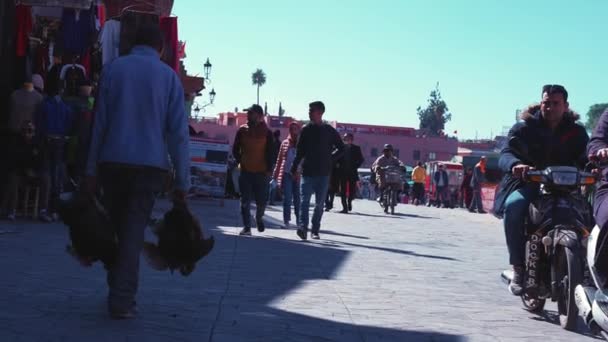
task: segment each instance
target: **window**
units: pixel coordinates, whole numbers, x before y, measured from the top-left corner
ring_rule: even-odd
[[[376,148],[372,148],[371,151],[371,156],[373,157],[377,157],[378,155],[378,149]]]
[[[413,160],[416,161],[420,161],[421,159],[421,154],[419,150],[414,150],[413,153]]]
[[[429,155],[429,160],[435,160],[436,158],[436,154],[434,152],[430,152]]]
[[[399,149],[394,149],[394,153],[393,151],[395,157],[399,158],[399,153],[400,153]]]
[[[235,126],[236,124],[236,118],[228,118],[228,126]]]

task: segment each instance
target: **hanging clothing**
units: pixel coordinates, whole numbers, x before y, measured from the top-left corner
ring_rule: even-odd
[[[179,45],[178,34],[177,17],[165,17],[160,19],[160,26],[161,30],[165,37],[164,50],[162,58],[163,61],[168,64],[171,68],[177,72],[179,72],[179,59],[178,55],[180,50]]]
[[[99,42],[102,50],[102,60],[103,66],[115,59],[119,57],[120,36],[121,28],[121,23],[116,20],[108,20],[103,27],[102,31],[99,38]]]
[[[29,36],[33,28],[33,23],[31,6],[21,5],[16,5],[16,15],[15,19],[16,23],[16,55],[19,57],[26,57],[29,43]]]
[[[88,47],[89,47],[95,32],[95,17],[91,10],[84,10],[64,9],[62,18],[63,40],[65,52],[82,55]]]

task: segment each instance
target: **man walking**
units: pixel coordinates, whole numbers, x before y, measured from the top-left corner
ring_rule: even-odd
[[[298,123],[292,122],[289,127],[289,136],[281,144],[273,174],[273,182],[276,182],[277,187],[282,189],[283,193],[283,212],[284,228],[289,228],[291,220],[291,207],[293,201],[294,210],[296,221],[296,225],[299,220],[300,200],[300,187],[299,178],[293,178],[289,172],[293,164],[295,158],[297,141],[300,128]]]
[[[439,164],[438,169],[434,175],[434,179],[436,187],[436,206],[437,208],[441,207],[442,203],[443,203],[444,208],[447,208],[449,200],[448,195],[449,188],[448,185],[448,175],[445,169],[443,164]]]
[[[352,211],[352,202],[356,195],[357,189],[357,181],[359,180],[358,169],[364,162],[363,156],[360,147],[353,144],[354,136],[350,133],[346,133],[344,136],[345,147],[343,156],[340,159],[338,163],[339,167],[338,175],[339,179],[339,186],[342,198],[342,209],[341,213],[347,213]]]
[[[134,46],[129,55],[121,57],[104,67],[98,98],[98,104],[94,120],[90,152],[87,165],[87,188],[90,194],[95,191],[96,179],[98,174],[104,195],[103,203],[117,232],[118,242],[118,254],[116,264],[109,266],[107,279],[109,287],[108,305],[111,316],[116,319],[134,318],[135,314],[135,296],[138,288],[139,260],[143,244],[144,233],[157,195],[162,189],[167,172],[170,168],[168,156],[169,154],[176,173],[173,202],[185,203],[185,194],[189,188],[189,141],[187,115],[184,109],[184,91],[179,78],[173,70],[159,59],[162,46],[162,36],[158,26],[142,24],[137,30]]]
[[[310,201],[313,191],[315,195],[315,207],[312,222],[312,239],[320,239],[319,234],[324,202],[327,195],[329,176],[332,166],[332,161],[339,157],[344,151],[344,144],[336,130],[328,124],[323,122],[322,118],[326,108],[322,102],[317,101],[309,104],[309,117],[311,121],[302,130],[297,147],[296,157],[290,171],[293,176],[297,175],[297,169],[301,161],[303,173],[301,184],[301,190],[300,227],[297,231],[297,235],[303,240],[307,239]]]
[[[418,162],[416,167],[412,170],[412,179],[414,183],[412,191],[413,193],[413,204],[417,206],[423,202],[424,190],[424,186],[426,179],[426,171],[423,166],[422,162]]]
[[[251,201],[255,198],[256,206],[256,224],[259,232],[263,232],[265,229],[263,218],[267,201],[269,180],[272,170],[273,161],[273,135],[263,120],[264,112],[261,106],[257,105],[253,105],[247,110],[247,116],[248,122],[239,128],[236,134],[233,146],[233,155],[236,161],[240,166],[239,188],[241,193],[241,213],[244,227],[240,233],[243,236],[251,236]]]
[[[475,167],[471,179],[470,186],[473,191],[473,195],[469,211],[474,213],[476,209],[478,213],[483,214],[487,213],[483,210],[483,205],[481,195],[481,186],[485,179],[486,161],[486,157],[482,156],[479,162]]]

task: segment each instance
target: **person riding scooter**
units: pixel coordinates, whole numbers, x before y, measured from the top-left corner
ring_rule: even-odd
[[[499,167],[505,174],[496,197],[493,211],[496,216],[503,218],[510,263],[513,268],[513,278],[509,286],[509,291],[514,295],[520,296],[523,292],[524,278],[525,247],[526,239],[524,228],[525,219],[528,214],[529,206],[538,196],[539,192],[538,184],[523,182],[526,172],[532,169],[543,169],[548,166],[576,166],[583,169],[587,160],[586,153],[586,146],[589,139],[584,127],[576,123],[580,116],[569,109],[568,98],[568,93],[562,85],[544,85],[541,93],[542,99],[540,104],[530,106],[521,116],[523,121],[514,125],[509,132],[509,139],[516,138],[520,140],[522,147],[525,151],[516,150],[509,146],[504,147],[501,152],[499,162]]]
[[[394,150],[392,144],[385,144],[383,150],[383,155],[376,159],[371,168],[372,172],[376,174],[376,180],[379,187],[380,198],[382,198],[382,194],[387,186],[384,171],[386,167],[404,167],[404,165],[399,159],[394,156]]]

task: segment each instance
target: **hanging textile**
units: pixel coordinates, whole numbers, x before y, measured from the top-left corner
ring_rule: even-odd
[[[178,58],[179,51],[178,30],[177,21],[177,17],[165,17],[160,19],[160,28],[164,36],[164,47],[163,51],[162,60],[166,63],[173,69],[177,72],[179,72],[179,56]]]
[[[91,10],[84,10],[64,9],[62,19],[64,51],[80,55],[84,53],[89,46],[90,46],[95,33],[95,17]]]
[[[17,5],[16,8],[16,55],[19,57],[26,57],[29,43],[29,36],[33,28],[33,24],[31,7],[26,5]]]
[[[114,20],[108,20],[105,24],[99,37],[99,41],[102,51],[102,60],[103,66],[115,59],[119,57],[120,36],[121,30],[121,22]]]

